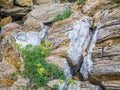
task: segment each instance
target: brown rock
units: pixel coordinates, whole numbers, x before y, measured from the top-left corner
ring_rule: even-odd
[[[14,44],[15,41],[13,40],[15,40],[13,36],[11,35],[9,35],[5,37],[2,42],[2,50],[5,61],[6,60],[11,64],[15,66],[16,68],[20,68],[18,67],[17,66],[17,62],[20,62],[20,56],[19,52],[15,49],[13,44]]]
[[[52,3],[52,0],[34,0],[34,4],[37,5],[45,4]]]
[[[10,86],[14,83],[13,76],[16,71],[15,67],[9,63],[5,60],[1,62],[0,63],[0,88],[3,87]]]
[[[93,68],[90,75],[93,78],[90,78],[92,82],[97,81],[99,82],[99,83],[103,81],[120,80],[120,69],[119,71],[120,65],[120,47],[119,49],[120,45],[120,24],[119,20],[120,12],[119,14],[120,10],[119,8],[120,8],[120,7],[116,7],[116,8],[111,9],[110,12],[108,9],[108,15],[107,13],[105,21],[101,24],[102,28],[99,30],[98,34],[98,38],[96,46],[93,50],[92,61],[93,59]]]
[[[52,20],[56,15],[56,14],[60,14],[63,13],[66,8],[70,6],[70,4],[68,3],[63,4],[59,4],[55,3],[56,4],[48,4],[37,6],[35,6],[33,10],[27,15],[27,20],[23,23],[25,23],[26,26],[26,24],[31,26],[32,25],[37,24],[35,23],[47,22],[51,22]]]
[[[84,13],[88,15],[92,16],[98,11],[102,10],[102,11],[116,7],[117,5],[115,2],[115,0],[95,0],[97,1],[93,0],[88,0],[84,3],[86,4],[82,7],[83,14]],[[94,3],[93,4],[93,2],[94,2]]]
[[[101,83],[104,87],[106,90],[120,90],[120,81],[119,80],[117,81],[105,81],[104,83],[104,81]]]
[[[0,0],[0,6],[5,8],[9,8],[13,7],[13,0]]]
[[[13,20],[12,19],[9,15],[9,17],[3,18],[0,22],[0,28],[9,23]]]
[[[15,23],[10,23],[2,27],[1,31],[2,35],[2,37],[4,37],[9,34],[14,30],[20,27],[21,26]]]
[[[23,16],[24,16],[32,9],[29,7],[22,7],[14,6],[14,8],[6,8],[8,9],[4,8],[1,8],[0,11],[1,16],[11,16],[15,21],[23,18]]]
[[[15,3],[21,6],[32,6],[33,4],[33,0],[15,0]]]
[[[48,63],[52,63],[59,66],[63,71],[64,69],[64,64],[65,58],[63,58],[59,56],[50,56],[46,58],[46,59]],[[58,62],[59,62],[59,63],[58,64]]]

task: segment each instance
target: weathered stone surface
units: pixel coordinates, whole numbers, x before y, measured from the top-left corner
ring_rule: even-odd
[[[0,6],[5,8],[9,8],[13,7],[13,2],[15,1],[11,0],[0,0]]]
[[[106,90],[120,90],[120,81],[118,81],[120,80],[116,81],[112,80],[114,81],[105,81],[104,83],[104,81],[100,84],[103,85]]]
[[[2,37],[4,37],[9,34],[14,30],[20,27],[21,26],[15,23],[12,22],[6,25],[1,28]]]
[[[33,0],[15,0],[15,3],[21,6],[32,6],[33,4]]]
[[[8,86],[7,87],[12,85],[14,82],[13,77],[16,71],[16,70],[14,66],[15,65],[10,64],[8,61],[4,60],[5,61],[0,62],[0,88],[4,87]]]
[[[47,4],[38,6],[34,6],[34,9],[27,15],[27,19],[24,23],[26,26],[26,24],[29,25],[33,25],[37,23],[44,22],[51,22],[51,20],[57,15],[55,14],[59,14],[63,13],[63,11],[70,7],[70,4],[68,3],[63,4],[59,4],[55,3],[57,4]]]
[[[5,25],[11,22],[12,20],[12,18],[10,16],[2,19],[1,18],[0,24],[0,28],[1,28]]]
[[[54,85],[58,85],[59,90],[64,90],[62,89],[67,88],[69,90],[80,90],[80,86],[79,88],[80,84],[80,81],[74,81],[75,83],[73,86],[70,82],[68,85],[68,82],[62,81],[64,83],[60,83],[59,79],[54,79],[56,80],[49,81],[47,85],[52,88],[53,88]]]
[[[39,5],[51,3],[55,0],[34,0],[34,4],[37,5]]]
[[[1,8],[0,11],[0,15],[3,16],[10,16],[14,19],[12,20],[19,20],[23,18],[23,16],[24,16],[32,9],[29,7],[22,7],[14,6],[14,8],[10,8],[6,9],[7,8]]]
[[[1,44],[2,40],[2,35],[0,33],[0,61],[2,61],[2,42]]]
[[[119,72],[120,65],[119,58],[120,60],[119,54],[120,56],[120,47],[119,49],[120,45],[120,24],[119,19],[120,13],[115,14],[115,12],[120,12],[120,9],[116,8],[112,10],[110,11],[112,12],[108,13],[107,18],[106,18],[104,23],[102,24],[103,28],[100,29],[98,33],[98,37],[97,44],[93,51],[93,60],[94,64],[92,72],[93,76],[97,77],[98,79],[98,80],[102,81],[107,80],[118,80],[120,79],[119,75],[120,77],[120,70]]]
[[[17,52],[13,45],[15,41],[14,37],[11,35],[9,35],[5,37],[2,42],[2,50],[4,59],[3,57],[3,59],[7,60],[9,63],[13,65],[17,68],[20,68],[17,66],[17,62],[21,61],[20,60],[20,55],[18,51]]]
[[[115,0],[87,0],[82,8],[83,13],[87,14],[88,15],[93,16],[97,11],[101,11],[102,9],[102,11],[116,7],[117,5],[115,2]],[[93,2],[94,2],[94,3],[93,4]]]

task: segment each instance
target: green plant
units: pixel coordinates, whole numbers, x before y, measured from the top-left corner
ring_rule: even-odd
[[[51,90],[49,87],[45,86],[44,89],[45,90]]]
[[[61,14],[57,14],[53,20],[52,21],[54,24],[56,22],[67,18],[70,17],[71,13],[72,15],[72,12],[69,8],[67,11],[66,9],[62,15]]]
[[[31,83],[34,83],[34,89],[37,90],[37,88],[43,86],[41,87],[45,86],[46,86],[46,85],[49,80],[56,79],[60,79],[64,80],[65,78],[64,72],[60,69],[59,68],[57,65],[51,63],[47,63],[45,59],[46,56],[49,55],[49,51],[48,46],[49,48],[50,43],[43,42],[40,46],[35,46],[33,47],[32,45],[28,45],[24,48],[21,48],[19,47],[22,52],[22,56],[24,60],[25,65],[24,66],[25,70],[22,72],[21,72],[24,77],[29,77],[31,81]]]
[[[77,83],[71,78],[67,78],[67,80],[68,84],[75,85]]]
[[[116,1],[120,6],[120,0],[116,0]]]
[[[73,2],[78,1],[76,0],[68,0],[66,1]]]
[[[85,0],[78,0],[78,4],[81,4],[85,2]]]
[[[54,86],[53,84],[53,90],[59,90],[59,86],[55,84]]]

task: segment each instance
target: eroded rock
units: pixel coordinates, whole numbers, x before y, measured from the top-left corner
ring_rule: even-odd
[[[40,0],[34,0],[34,4],[37,5],[39,5],[51,3],[54,1],[52,0],[42,0],[44,1]]]
[[[21,6],[32,6],[33,4],[33,0],[15,0],[15,3]]]
[[[0,0],[0,6],[5,8],[9,8],[13,7],[13,2],[15,1],[11,0]]]
[[[63,4],[59,4],[55,3],[57,4],[47,4],[38,6],[34,6],[34,9],[27,15],[27,19],[24,23],[24,24],[31,25],[36,24],[34,23],[47,22],[51,22],[52,20],[56,15],[56,14],[60,14],[64,12],[64,10],[65,10],[70,7],[70,4],[68,3]]]
[[[5,25],[11,22],[12,20],[12,19],[9,15],[9,17],[4,18],[0,20],[0,28],[1,28]]]

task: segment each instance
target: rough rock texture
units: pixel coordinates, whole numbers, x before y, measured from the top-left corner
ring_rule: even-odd
[[[11,22],[12,20],[12,18],[11,17],[7,17],[0,20],[0,28],[1,28],[5,25]]]
[[[21,6],[32,6],[33,4],[33,0],[15,0],[15,3]]]
[[[6,25],[1,28],[2,37],[4,37],[11,33],[12,31],[20,27],[21,26],[15,23],[12,22]]]
[[[34,23],[47,22],[51,22],[51,20],[57,15],[55,14],[59,14],[63,13],[63,11],[70,7],[70,4],[68,3],[64,3],[66,4],[47,4],[38,6],[34,6],[34,9],[27,15],[27,19],[24,23],[24,24],[31,25],[36,24]]]
[[[5,8],[9,8],[13,7],[13,0],[0,0],[0,6]]]
[[[2,40],[2,35],[0,33],[0,61],[2,61],[2,42],[1,44]]]
[[[37,5],[39,5],[51,3],[55,0],[34,0],[34,4]]]
[[[120,56],[119,58],[120,50],[119,48],[120,44],[120,31],[119,33],[120,27],[120,21],[119,23],[120,17],[120,7],[115,7],[117,8],[114,8],[110,10],[108,10],[108,12],[107,16],[105,20],[102,24],[102,28],[100,29],[98,33],[98,37],[97,44],[93,51],[93,56],[92,54],[93,58],[94,66],[92,72],[93,76],[99,77],[97,78],[101,81],[108,80],[113,80],[118,79],[116,80],[120,79],[119,74],[120,74],[119,71],[119,62]]]
[[[26,15],[31,9],[30,7],[21,7],[15,6],[14,8],[10,8],[6,9],[7,8],[1,8],[0,11],[0,15],[3,16],[10,16],[15,20],[23,19],[21,18]]]
[[[21,68],[17,65],[17,62],[21,61],[20,60],[20,56],[18,52],[13,48],[12,44],[14,40],[12,40],[14,39],[10,36],[7,37],[2,40],[2,50],[3,54],[2,52],[3,56],[2,61],[0,63],[0,88],[5,87],[11,86],[14,82],[14,77],[16,77],[16,73],[15,75],[16,72],[16,68],[17,69]]]
[[[64,82],[61,84],[58,79],[54,79],[56,80],[49,81],[47,85],[52,88],[54,87],[52,86],[56,84],[59,85],[59,90],[63,90],[63,89],[67,87],[65,86],[69,87],[66,89],[71,90],[80,90],[80,86],[79,88],[80,84],[80,81],[75,81],[74,80],[75,84],[76,85],[68,84],[68,86],[67,86],[67,82],[62,81]]]
[[[76,7],[77,9],[76,10],[74,5],[74,10],[76,11],[72,14],[70,18],[54,23],[52,27],[49,30],[46,40],[51,42],[52,43],[50,55],[46,58],[47,61],[51,63],[51,62],[56,64],[65,71],[65,73],[66,77],[76,79],[74,80],[87,80],[96,85],[92,87],[92,86],[86,83],[82,86],[82,81],[80,86],[81,90],[84,90],[84,87],[82,88],[85,84],[85,89],[89,90],[102,90],[100,86],[107,90],[119,90],[120,88],[120,34],[120,7],[118,7],[114,0],[87,0],[82,6],[81,10],[77,10],[80,9],[81,8]],[[14,86],[15,80],[11,77],[16,77],[15,73],[16,69],[18,69],[21,67],[16,65],[16,62],[21,61],[20,56],[18,52],[13,48],[12,44],[14,40],[13,36],[18,35],[18,37],[21,32],[25,31],[23,36],[27,33],[31,31],[40,31],[42,27],[40,26],[40,22],[50,22],[52,19],[56,14],[57,13],[62,13],[64,9],[65,11],[66,4],[59,4],[61,5],[55,4],[45,4],[47,5],[35,6],[33,11],[29,13],[26,21],[25,22],[24,26],[20,26],[20,28],[17,27],[19,33],[14,35],[13,31],[17,29],[15,27],[10,35],[7,34],[3,37],[5,37],[2,42],[2,47],[3,55],[2,62],[0,62],[0,79],[0,83],[1,87],[5,89],[9,86]],[[96,36],[97,40],[95,47],[94,48],[94,44],[88,53],[90,45],[89,44],[91,43],[95,43],[94,41],[92,42],[92,41],[88,44],[85,43],[87,40],[86,38],[85,40],[81,37],[84,36],[86,37],[85,32],[81,33],[86,30],[85,25],[86,27],[86,23],[90,24],[90,22],[92,26],[88,28],[90,32],[86,34],[90,35],[90,40],[92,39],[91,35],[96,35],[93,33],[95,33],[97,25],[99,26],[98,31],[97,38]],[[82,54],[78,51],[82,49],[79,47],[82,43],[82,47],[86,46],[84,45],[89,45],[82,52]],[[88,55],[90,55],[90,60],[86,59],[82,59]],[[20,81],[22,84],[24,81],[22,78],[21,81],[17,75],[18,79],[18,83]],[[83,19],[83,16],[88,16],[89,18],[88,20]],[[91,16],[93,20],[93,24],[89,21],[88,23]],[[31,39],[35,40],[33,36],[30,35],[30,41]],[[73,46],[71,51],[69,50],[71,45],[72,46]],[[83,79],[84,77],[84,73],[83,75],[84,72],[87,78]],[[74,61],[76,57],[78,61],[77,60],[74,64]],[[81,73],[81,66],[84,66]],[[73,54],[74,55],[69,55],[68,51],[69,52]],[[101,21],[101,24],[98,24],[99,21]],[[26,85],[27,81],[26,80],[24,85]],[[89,69],[89,67],[90,63],[91,65]],[[69,4],[66,5],[69,7]],[[91,54],[92,52],[92,56],[91,58]],[[77,62],[82,61],[79,63]],[[3,66],[6,65],[6,67]],[[105,12],[107,13],[102,13]],[[83,13],[85,14],[80,14]],[[79,32],[74,32],[77,31]],[[43,35],[44,37],[44,32]],[[40,89],[41,90],[44,88]]]

